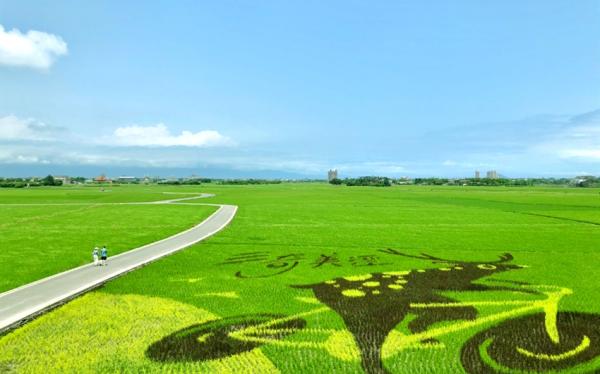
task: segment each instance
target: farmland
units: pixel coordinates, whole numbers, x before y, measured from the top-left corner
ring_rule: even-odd
[[[0,215],[5,218],[0,225],[1,232],[0,241],[0,292],[5,291],[50,275],[90,262],[92,247],[107,245],[111,256],[180,232],[198,223],[214,211],[214,207],[202,206],[148,205],[110,205],[116,203],[161,200],[188,195],[166,195],[159,191],[148,193],[138,190],[134,192],[124,188],[101,192],[99,188],[82,190],[61,188],[38,190],[4,190],[0,192],[0,202],[7,205],[0,205]]]
[[[206,241],[107,283],[104,287],[72,301],[0,338],[0,371],[33,372],[178,372],[220,371],[227,372],[331,372],[454,373],[495,371],[518,372],[537,371],[592,372],[598,369],[600,299],[597,286],[600,234],[600,195],[598,189],[398,186],[389,188],[335,186],[320,184],[292,183],[260,186],[126,187],[111,194],[66,189],[0,192],[1,203],[124,202],[162,200],[165,192],[204,192],[217,194],[210,202],[238,205],[238,214],[228,228]],[[0,262],[5,289],[75,265],[89,258],[87,247],[108,241],[123,250],[172,234],[198,222],[213,211],[206,206],[100,206],[94,207],[1,207],[11,240],[4,239],[2,253],[20,253]],[[53,268],[33,261],[51,232],[70,232],[75,239],[61,239],[52,257],[74,257]],[[542,310],[550,311],[556,300],[561,311],[555,324],[563,346],[552,348],[553,330],[537,320]],[[492,333],[518,343],[521,350],[507,350],[493,339]],[[34,270],[26,275],[11,275],[21,261]],[[85,239],[89,243],[80,258],[74,248]],[[59,213],[50,220],[36,218]],[[522,361],[513,352],[525,352]],[[30,238],[38,242],[23,245]]]

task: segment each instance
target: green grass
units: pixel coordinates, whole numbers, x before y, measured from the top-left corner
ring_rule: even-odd
[[[493,282],[489,279],[528,282],[534,285],[550,285],[574,291],[560,302],[560,310],[590,313],[589,321],[600,321],[600,299],[596,280],[600,272],[600,195],[597,189],[542,188],[424,187],[363,188],[310,184],[286,184],[261,186],[201,186],[200,190],[217,194],[211,201],[239,205],[238,214],[229,227],[209,240],[108,283],[105,287],[50,313],[0,339],[0,368],[28,372],[54,371],[69,372],[159,372],[238,371],[263,372],[363,372],[365,367],[376,373],[372,359],[359,356],[366,351],[372,352],[377,344],[363,345],[379,328],[387,335],[381,347],[382,363],[390,373],[461,373],[477,360],[469,355],[466,367],[460,352],[474,336],[506,321],[522,321],[516,316],[451,331],[460,321],[451,318],[467,318],[470,312],[482,317],[510,309],[510,304],[492,304],[435,313],[424,331],[447,331],[435,342],[407,343],[416,332],[418,309],[407,310],[390,332],[381,327],[386,320],[393,320],[406,300],[416,302],[481,301],[543,300],[545,295],[499,289],[476,291],[468,281],[453,290],[440,290],[452,282],[447,274],[457,275],[459,279],[474,278],[474,283],[525,289],[513,283]],[[232,339],[228,348],[211,348],[202,354],[180,342],[188,336],[210,345],[210,337],[199,332],[216,331],[229,323],[259,324],[265,314],[291,317],[272,327],[279,332],[257,331],[254,338],[267,338],[270,344],[244,344]],[[568,337],[589,334],[593,350],[598,348],[599,323],[588,323],[590,332],[576,316],[558,325],[564,344],[576,346]],[[530,331],[508,326],[506,331],[520,335],[531,352],[544,352],[544,328]],[[448,263],[401,256],[382,251],[389,247],[414,256],[424,253],[456,262]],[[563,372],[594,372],[599,362],[586,360],[575,369],[574,360]],[[515,258],[484,271],[506,251]],[[254,261],[233,263],[240,254],[257,252]],[[553,360],[538,360],[536,372],[557,365]],[[524,363],[511,361],[514,371]],[[110,353],[102,357],[104,346],[110,346]],[[384,276],[386,272],[402,272],[406,274]],[[506,267],[510,264],[526,265],[526,268]],[[201,358],[189,359],[194,350]]]
[[[0,216],[4,217],[0,225],[0,290],[2,292],[62,271],[91,262],[92,247],[106,245],[111,256],[169,236],[193,226],[214,212],[215,208],[208,206],[161,205],[100,205],[104,203],[163,200],[189,195],[166,195],[158,191],[148,193],[140,189],[121,189],[113,193],[65,188],[61,189],[17,190],[0,190],[0,200],[4,205],[0,205]],[[22,203],[58,205],[18,205]],[[59,205],[74,203],[79,205]]]

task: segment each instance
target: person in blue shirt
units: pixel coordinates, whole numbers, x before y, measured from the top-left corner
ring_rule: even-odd
[[[107,264],[107,251],[106,246],[103,246],[100,252],[101,260],[101,265],[104,266]]]

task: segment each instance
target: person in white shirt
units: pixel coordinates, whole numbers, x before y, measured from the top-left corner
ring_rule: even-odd
[[[95,266],[98,266],[99,264],[99,248],[97,247],[95,247],[92,253],[93,258],[93,262]]]

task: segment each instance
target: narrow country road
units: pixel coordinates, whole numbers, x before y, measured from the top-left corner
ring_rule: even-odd
[[[219,206],[218,210],[198,225],[190,229],[158,241],[109,258],[107,266],[96,266],[89,264],[63,272],[0,294],[0,333],[14,327],[56,305],[73,298],[102,284],[109,280],[150,262],[199,242],[224,228],[233,218],[237,210],[237,206],[216,204],[196,204]],[[202,194],[197,196],[151,202],[129,203],[106,203],[101,205],[115,205],[177,204],[182,201],[214,196],[209,194]],[[92,202],[90,205],[99,205]]]

